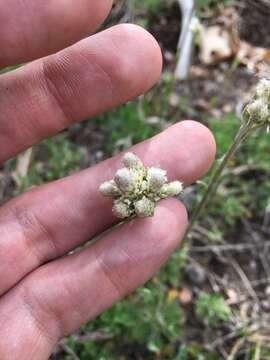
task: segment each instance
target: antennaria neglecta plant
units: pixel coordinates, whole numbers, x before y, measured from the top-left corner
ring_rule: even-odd
[[[209,201],[218,188],[220,178],[222,175],[229,161],[236,152],[246,138],[256,129],[265,128],[269,131],[270,123],[270,80],[262,79],[257,86],[255,94],[249,103],[245,107],[242,114],[242,122],[233,142],[221,160],[221,161],[214,173],[207,189],[201,201],[191,217],[190,223],[186,233],[186,238],[187,240],[196,222]]]

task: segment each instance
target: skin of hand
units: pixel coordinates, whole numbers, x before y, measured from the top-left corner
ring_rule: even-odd
[[[37,360],[48,359],[55,345],[60,338],[76,330],[79,326],[93,318],[150,278],[178,246],[187,226],[187,215],[184,206],[174,199],[160,201],[154,217],[134,220],[116,229],[88,247],[71,255],[66,255],[73,249],[101,233],[118,221],[112,213],[111,200],[103,197],[98,190],[101,183],[111,178],[120,166],[122,154],[91,168],[68,177],[33,189],[1,206],[0,211],[0,360]],[[1,67],[13,64],[30,61],[26,66],[0,76],[0,159],[2,163],[28,147],[80,120],[111,109],[145,92],[158,81],[162,66],[161,52],[157,43],[149,33],[134,25],[125,24],[91,35],[107,16],[112,5],[111,0],[30,0],[26,2],[17,0],[2,0],[0,14],[1,25],[0,40],[1,45],[0,62]],[[187,186],[203,175],[212,164],[215,154],[215,142],[209,130],[202,125],[192,121],[182,121],[155,137],[131,148],[148,166],[158,166],[167,170],[169,180],[181,180]]]

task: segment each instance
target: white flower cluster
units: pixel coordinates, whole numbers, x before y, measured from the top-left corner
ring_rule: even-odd
[[[244,112],[244,118],[247,120],[251,119],[255,124],[262,125],[270,125],[270,80],[262,79],[259,83],[256,89],[256,94],[252,100],[247,106]]]
[[[123,219],[135,215],[139,217],[149,217],[154,215],[155,206],[158,201],[162,199],[180,194],[183,188],[182,183],[178,181],[168,183],[166,171],[156,167],[146,168],[138,157],[132,153],[126,153],[123,158],[123,163],[124,167],[116,172],[114,179],[103,183],[100,187],[100,192],[105,196],[114,198],[113,211],[116,217]]]

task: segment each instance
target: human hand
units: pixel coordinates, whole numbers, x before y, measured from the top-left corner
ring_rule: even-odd
[[[72,332],[85,322],[93,318],[141,284],[148,280],[178,245],[187,225],[187,216],[184,207],[174,199],[159,202],[154,218],[136,219],[116,229],[85,249],[67,256],[70,251],[117,223],[117,219],[113,216],[111,200],[101,196],[98,189],[102,182],[111,178],[120,165],[121,157],[117,156],[92,168],[58,181],[34,189],[3,205],[0,209],[0,360],[48,359],[58,339]],[[93,31],[107,15],[111,6],[111,0],[53,0],[49,1],[37,0],[22,1],[16,0],[1,0],[0,66],[5,66],[44,57],[12,72],[0,76],[0,162],[5,161],[24,149],[61,130],[79,120],[106,111],[131,99],[146,91],[158,80],[161,69],[161,57],[158,45],[148,33],[133,25],[120,25],[90,37],[53,55],[45,56],[70,45]],[[131,148],[147,165],[160,166],[168,171],[169,180],[179,179],[187,185],[204,174],[213,161],[215,149],[214,141],[209,131],[198,123],[187,121],[174,126],[154,138]]]

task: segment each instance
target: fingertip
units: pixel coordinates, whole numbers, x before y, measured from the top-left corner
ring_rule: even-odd
[[[160,47],[154,37],[147,31],[138,25],[130,24],[120,24],[108,30],[114,43],[116,52],[116,71],[122,83],[125,83],[125,86],[129,85],[129,87],[133,86],[134,90],[133,97],[149,89],[159,80],[162,69],[162,56]],[[123,56],[119,57],[119,50]],[[124,54],[129,54],[129,56],[124,56]]]
[[[198,122],[190,120],[186,120],[178,123],[167,130],[170,137],[169,146],[173,147],[179,151],[175,150],[175,154],[173,158],[174,164],[174,172],[181,171],[181,179],[187,185],[193,182],[204,175],[212,165],[214,161],[216,152],[216,145],[214,137],[210,130],[204,125]]]
[[[211,163],[212,163],[215,158],[216,152],[216,144],[214,136],[210,129],[203,124],[197,121],[191,120],[185,120],[180,123],[182,128],[188,132],[192,133],[193,137],[194,135],[194,140],[199,142],[203,144],[205,147],[205,151],[208,156],[207,157]]]
[[[136,40],[137,44],[141,51],[145,52],[145,55],[149,61],[145,65],[150,69],[151,69],[154,80],[152,81],[157,81],[161,75],[163,63],[163,59],[161,49],[156,39],[150,32],[146,30],[142,27],[134,24],[124,24],[123,27],[129,36],[133,36],[133,40]]]

